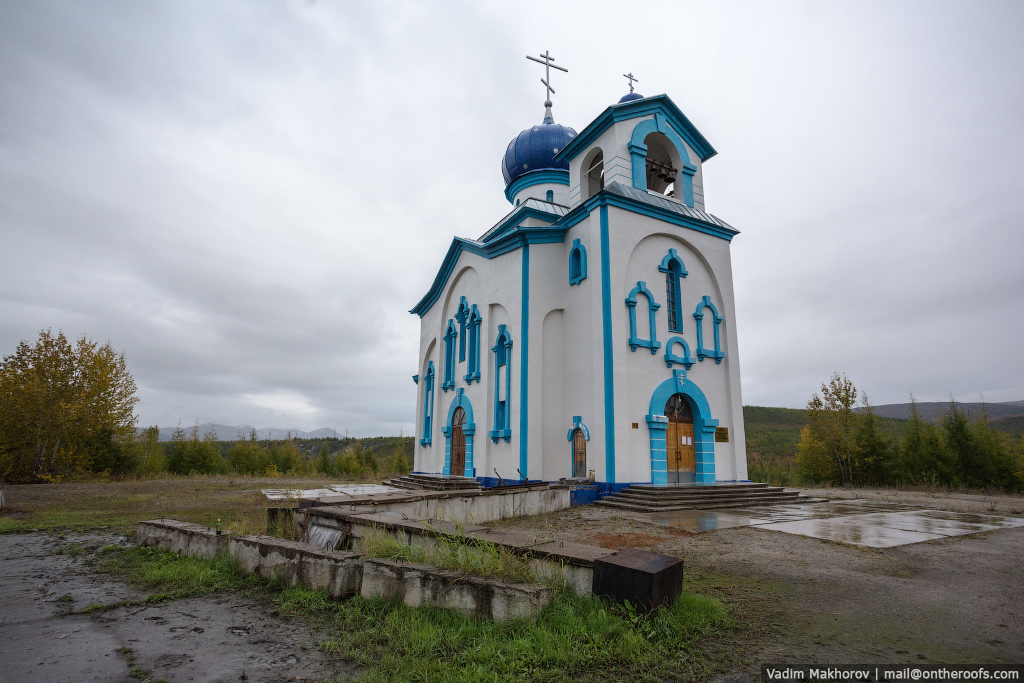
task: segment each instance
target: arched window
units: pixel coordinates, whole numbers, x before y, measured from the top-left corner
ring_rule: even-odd
[[[686,341],[681,336],[673,336],[667,340],[665,348],[666,348],[664,358],[668,367],[671,368],[673,364],[683,364],[688,371],[696,361],[690,355],[690,350]],[[682,355],[674,352],[675,345],[681,347]]]
[[[553,190],[547,190],[546,195],[546,201],[549,202],[553,202]]]
[[[656,339],[656,312],[661,306],[654,301],[653,296],[643,281],[638,281],[637,286],[633,288],[625,302],[627,306],[629,315],[630,333],[629,343],[631,350],[636,351],[638,347],[649,348],[651,353],[655,354],[661,345]],[[649,338],[645,339],[638,336],[637,323],[637,304],[639,295],[643,295],[647,302],[649,323]]]
[[[676,253],[676,249],[672,248],[665,257],[658,269],[666,274],[667,308],[669,331],[683,333],[683,317],[681,305],[681,278],[685,278],[688,274],[683,263]]]
[[[585,247],[578,238],[574,239],[570,254],[569,265],[570,285],[576,285],[583,281],[587,276],[587,256]]]
[[[603,151],[599,148],[595,148],[585,157],[581,169],[581,198],[584,200],[594,196],[604,188]]]
[[[494,403],[493,428],[488,434],[495,444],[502,437],[507,442],[511,440],[510,417],[511,407],[510,394],[511,372],[511,351],[513,343],[505,325],[498,326],[498,334],[495,345],[491,349],[494,355]]]
[[[470,309],[466,298],[462,296],[455,316],[455,320],[459,323],[459,343],[458,362],[464,362],[466,358],[466,332]]]
[[[468,320],[467,328],[468,334],[468,354],[469,360],[467,370],[467,374],[463,377],[467,384],[480,380],[480,345],[479,334],[482,317],[475,303],[471,308]]]
[[[453,320],[449,319],[446,332],[444,336],[445,350],[444,377],[441,387],[446,393],[448,389],[454,389],[455,385],[455,344],[458,333]]]
[[[703,361],[706,356],[715,359],[716,364],[720,364],[725,355],[721,349],[720,330],[720,324],[723,319],[718,313],[709,296],[705,295],[697,306],[693,316],[696,320],[697,334],[697,348],[696,353],[698,361]],[[709,351],[704,345],[703,312],[705,308],[710,309],[712,313],[713,325],[714,349]]]
[[[435,377],[433,361],[429,361],[423,384],[424,389],[423,408],[423,424],[422,437],[419,443],[424,446],[429,446],[432,442],[434,380]]]

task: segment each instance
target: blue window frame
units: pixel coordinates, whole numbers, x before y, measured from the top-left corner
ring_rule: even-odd
[[[681,305],[681,278],[685,278],[688,274],[682,261],[678,256],[674,247],[668,253],[662,261],[658,269],[666,274],[668,329],[672,332],[683,333],[683,315]]]
[[[454,321],[449,319],[446,332],[444,336],[444,374],[443,381],[441,385],[442,390],[446,392],[450,389],[454,389],[455,385],[455,343],[458,336]]]
[[[713,358],[716,364],[720,364],[725,355],[721,349],[720,324],[723,320],[708,295],[704,295],[693,315],[696,321],[697,333],[697,347],[696,354],[698,361],[702,361],[707,357]],[[703,311],[707,308],[712,310],[714,349],[710,350],[704,347]]]
[[[498,334],[495,344],[491,349],[494,355],[494,402],[493,429],[489,432],[489,436],[495,444],[501,437],[508,443],[511,439],[510,418],[511,408],[510,393],[512,348],[513,342],[504,324],[498,326]]]
[[[466,333],[468,320],[470,313],[470,308],[465,297],[462,296],[455,316],[455,320],[459,323],[459,343],[458,362],[464,362],[466,358]]]
[[[423,423],[422,437],[419,443],[424,446],[429,446],[432,442],[433,412],[434,398],[434,377],[435,377],[433,361],[429,361],[426,373],[424,376]]]
[[[549,202],[553,202],[553,190],[548,190],[546,193],[546,201]]]
[[[647,289],[644,281],[638,281],[636,286],[630,292],[629,296],[625,301],[629,312],[630,335],[628,342],[632,351],[636,351],[638,347],[648,348],[653,355],[661,345],[656,339],[656,311],[660,308],[660,304],[656,303],[651,292]],[[638,298],[641,294],[646,300],[648,305],[649,338],[645,339],[638,335],[637,322],[637,308]]]
[[[586,248],[578,238],[573,241],[570,252],[569,265],[570,285],[576,285],[583,281],[587,276],[587,259]]]
[[[479,337],[482,318],[477,306],[475,304],[471,306],[467,324],[468,340],[468,363],[467,372],[463,379],[469,384],[480,379],[480,341]]]

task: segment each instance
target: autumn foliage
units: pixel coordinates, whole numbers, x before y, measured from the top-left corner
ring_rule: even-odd
[[[84,336],[72,344],[60,331],[55,335],[49,330],[43,330],[35,344],[22,341],[14,354],[4,357],[0,367],[0,481],[15,482],[50,481],[89,471],[127,472],[134,468],[136,428],[136,385],[127,368],[125,357],[108,343],[101,345]]]

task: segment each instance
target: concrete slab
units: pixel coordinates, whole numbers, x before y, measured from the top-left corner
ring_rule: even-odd
[[[871,520],[863,520],[858,516],[813,519],[758,525],[757,528],[765,529],[793,534],[875,548],[885,548],[943,538],[942,534],[930,533],[892,528],[880,525]]]
[[[317,489],[263,489],[262,492],[268,500],[277,501],[290,499],[311,498],[341,494],[345,496],[362,496],[396,492],[402,492],[402,489],[379,484],[347,484],[343,485],[331,485]]]
[[[719,529],[747,526],[877,548],[890,547],[942,538],[1024,526],[1024,519],[1018,518],[952,512],[910,505],[862,500],[850,500],[785,506],[755,506],[722,512],[694,510],[651,514],[647,518],[654,523],[697,533]]]

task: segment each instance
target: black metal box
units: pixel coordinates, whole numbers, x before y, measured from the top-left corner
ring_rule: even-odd
[[[683,579],[683,560],[677,558],[641,550],[628,548],[595,560],[592,590],[595,595],[607,597],[618,602],[628,601],[639,609],[649,611],[666,604],[670,604],[681,594]]]

